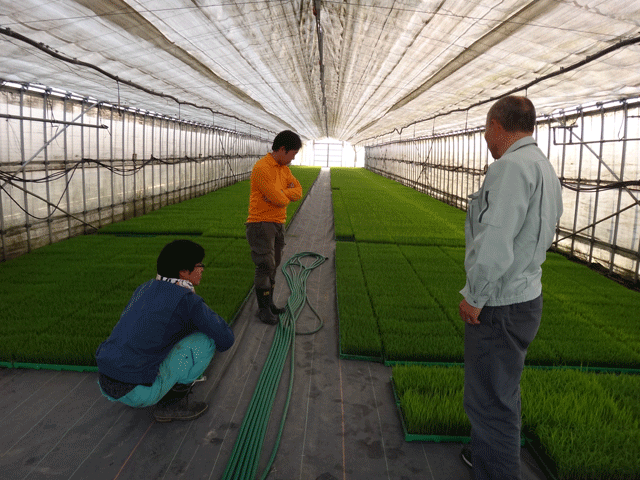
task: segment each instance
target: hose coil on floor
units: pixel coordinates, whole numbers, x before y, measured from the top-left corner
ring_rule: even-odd
[[[294,255],[283,265],[282,270],[289,286],[291,294],[287,302],[285,313],[281,314],[272,345],[241,426],[238,436],[223,476],[223,480],[248,480],[256,478],[261,453],[273,405],[287,357],[290,351],[290,377],[287,395],[279,428],[274,446],[266,468],[259,478],[265,480],[274,461],[283,431],[292,392],[295,362],[295,334],[313,334],[320,330],[323,324],[317,312],[308,301],[306,294],[306,281],[311,272],[327,260],[324,256],[311,252],[302,252]],[[308,332],[295,332],[296,322],[306,303],[308,304],[320,322],[318,327]],[[306,266],[301,260],[309,256],[314,260]]]

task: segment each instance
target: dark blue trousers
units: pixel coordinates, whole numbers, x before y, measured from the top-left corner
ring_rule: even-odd
[[[479,317],[480,325],[465,325],[465,362],[464,407],[471,424],[471,441],[473,469],[475,480],[517,480],[521,478],[520,456],[521,434],[521,410],[520,381],[528,346],[535,337],[539,327],[542,313],[542,295],[531,301],[505,306],[483,308]]]

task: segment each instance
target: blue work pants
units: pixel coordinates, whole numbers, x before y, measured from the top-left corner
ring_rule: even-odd
[[[493,307],[485,306],[479,315],[480,325],[465,325],[465,356],[464,407],[471,424],[471,443],[473,468],[475,480],[519,480],[521,476],[520,454],[521,442],[521,408],[520,381],[528,346],[535,337],[540,324],[542,309],[542,295],[533,300],[512,305]]]

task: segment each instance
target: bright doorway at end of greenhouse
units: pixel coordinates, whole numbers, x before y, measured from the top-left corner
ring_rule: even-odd
[[[311,140],[304,142],[303,147],[294,160],[293,164],[299,165],[327,167],[364,167],[364,148],[359,146],[355,146],[348,142],[330,138],[323,138]]]

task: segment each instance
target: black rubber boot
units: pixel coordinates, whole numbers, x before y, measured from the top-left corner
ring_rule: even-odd
[[[181,384],[176,384],[156,405],[154,412],[154,417],[157,422],[169,422],[173,420],[180,420],[184,421],[199,418],[208,408],[208,404],[204,402],[189,402],[188,396],[191,394],[193,384],[189,385]]]
[[[279,315],[285,313],[286,309],[287,308],[280,308],[276,306],[273,302],[274,292],[274,288],[273,285],[270,291],[270,308],[271,312],[275,315]]]
[[[260,289],[256,288],[256,294],[258,302],[259,310],[258,316],[260,320],[264,323],[271,325],[275,325],[279,323],[279,317],[273,314],[270,307],[272,302],[271,297],[271,289]]]

